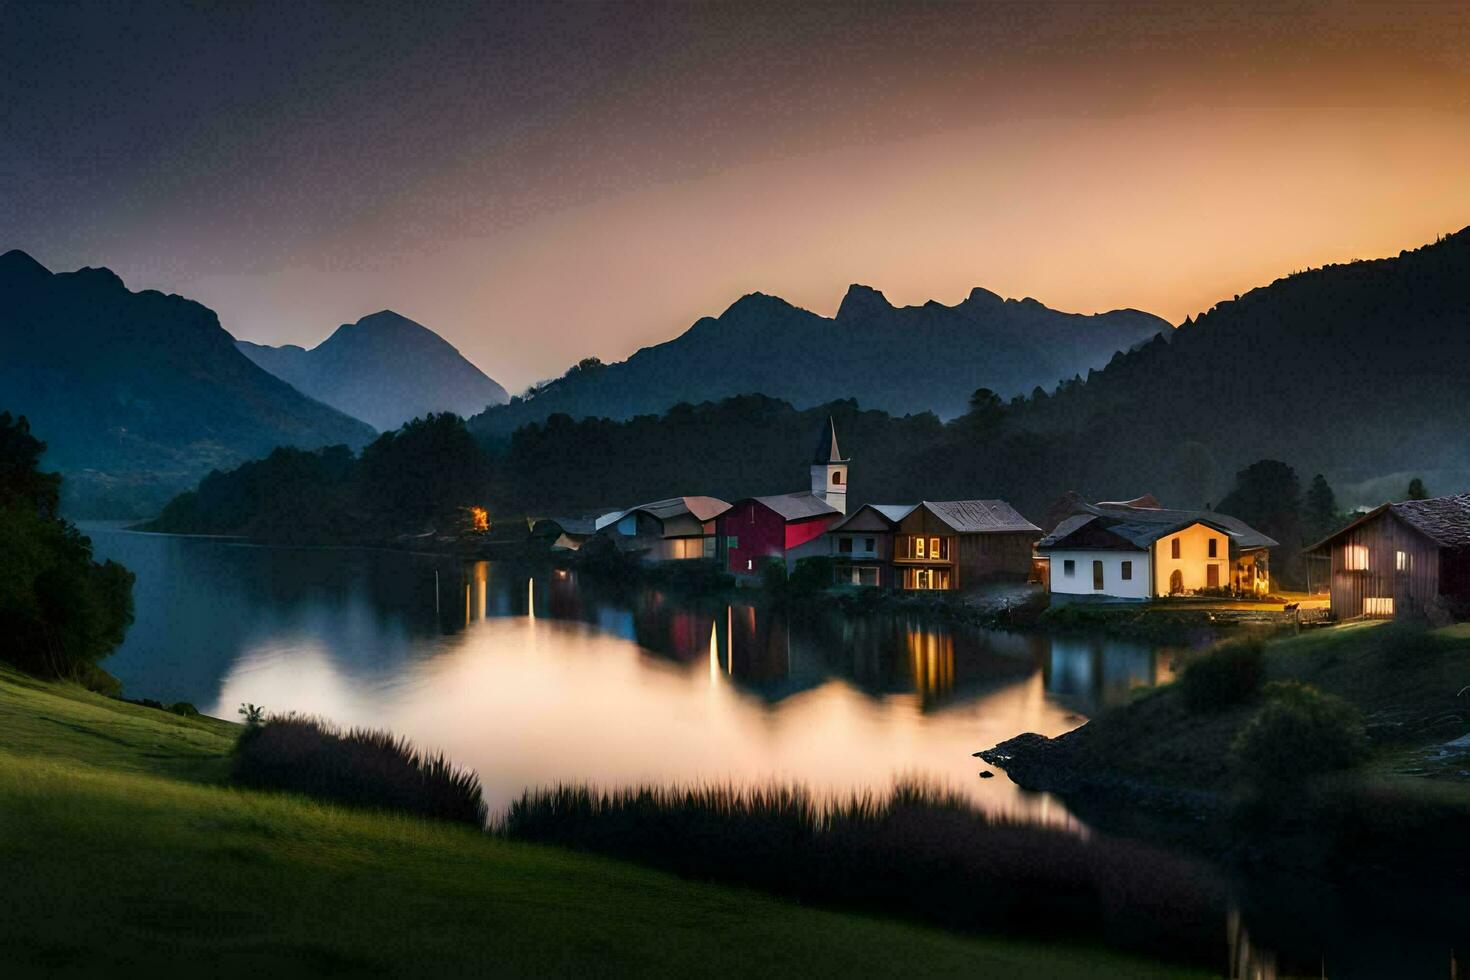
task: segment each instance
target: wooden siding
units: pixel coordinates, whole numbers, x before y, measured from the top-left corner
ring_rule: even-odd
[[[1331,567],[1329,588],[1332,612],[1337,619],[1349,619],[1365,615],[1388,617],[1423,609],[1434,603],[1440,592],[1440,549],[1436,543],[1386,511],[1377,517],[1345,532],[1331,543]],[[1386,608],[1385,599],[1392,599],[1392,612]]]
[[[961,579],[971,585],[988,578],[1011,577],[1024,579],[1030,576],[1035,543],[1040,537],[1039,532],[965,534],[959,537],[958,562]]]

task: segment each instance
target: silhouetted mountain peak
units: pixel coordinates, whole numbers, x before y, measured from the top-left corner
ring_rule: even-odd
[[[1005,301],[1003,297],[982,287],[975,286],[970,291],[966,299],[959,305],[964,308],[977,309],[989,309],[1002,307]]]
[[[894,308],[881,291],[863,284],[851,284],[848,289],[837,311],[836,320],[840,321],[878,316],[891,312]]]
[[[50,275],[50,271],[27,253],[17,248],[0,255],[0,284],[15,284],[32,282],[44,279]]]

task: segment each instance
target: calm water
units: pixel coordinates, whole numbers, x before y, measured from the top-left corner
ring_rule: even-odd
[[[928,774],[969,793],[983,806],[1049,820],[1069,819],[1054,798],[1023,792],[1002,775],[984,780],[972,753],[1026,730],[1053,736],[1075,727],[1099,707],[1171,677],[1171,652],[1113,640],[1078,641],[926,626],[891,617],[791,620],[749,605],[692,606],[652,590],[615,598],[579,582],[574,573],[493,563],[468,564],[391,552],[270,548],[223,540],[137,534],[95,525],[87,528],[100,555],[118,559],[137,574],[135,626],[105,666],[122,680],[129,696],[191,701],[207,713],[233,719],[241,702],[325,715],[341,723],[387,727],[479,770],[492,808],[502,805],[529,785],[584,779],[607,785],[644,781],[791,779],[825,792],[888,787],[897,774]]]
[[[1171,680],[1176,651],[1105,639],[1080,640],[939,628],[888,617],[791,621],[747,605],[694,606],[651,590],[615,597],[557,571],[488,563],[468,564],[391,552],[266,548],[226,540],[144,535],[88,524],[98,555],[119,559],[137,574],[136,620],[123,647],[105,662],[133,697],[191,701],[207,713],[233,719],[240,702],[325,715],[341,723],[388,727],[479,771],[491,806],[499,809],[528,785],[585,779],[609,786],[635,781],[793,779],[819,790],[886,789],[897,774],[927,774],[967,792],[983,807],[1055,822],[1073,822],[1060,801],[1019,790],[1002,774],[983,780],[973,752],[1021,732],[1064,733],[1140,686]],[[1253,915],[1222,924],[1221,967],[1228,947],[1233,976],[1275,976],[1279,949],[1294,974],[1357,977],[1451,975],[1459,919],[1446,913],[1464,894],[1351,895],[1296,879],[1238,882]]]

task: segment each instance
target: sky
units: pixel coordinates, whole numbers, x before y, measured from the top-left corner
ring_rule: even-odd
[[[590,354],[612,361],[669,338],[756,290],[831,316],[850,282],[878,287],[896,304],[961,301],[973,286],[1079,313],[1135,306],[1178,322],[1230,296],[1307,266],[1398,253],[1470,224],[1470,4],[725,4],[540,3],[125,5],[0,0],[0,250],[21,247],[54,270],[107,265],[135,289],[159,288],[205,302],[237,338],[314,346],[340,324],[388,307],[431,327],[513,392]]]

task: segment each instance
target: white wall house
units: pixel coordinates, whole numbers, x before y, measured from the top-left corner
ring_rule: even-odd
[[[1150,589],[1151,575],[1149,551],[1133,551],[1056,549],[1049,552],[1051,593],[1069,596],[1095,596],[1123,600],[1145,600],[1151,597]]]
[[[1150,503],[1081,504],[1037,544],[1037,552],[1048,561],[1049,592],[1062,602],[1083,599],[1136,601],[1201,592],[1212,594],[1218,590],[1264,592],[1269,584],[1265,573],[1267,553],[1277,543],[1234,518],[1209,512],[1167,510],[1149,498]]]

